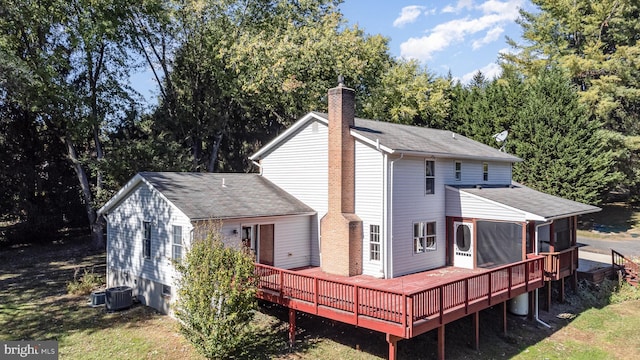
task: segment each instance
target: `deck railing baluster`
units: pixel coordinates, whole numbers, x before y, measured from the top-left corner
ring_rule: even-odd
[[[258,288],[272,291],[271,299],[277,299],[282,305],[290,301],[306,301],[317,314],[319,307],[326,307],[353,313],[353,322],[360,325],[362,316],[390,322],[402,327],[409,334],[416,321],[437,316],[439,322],[443,324],[446,313],[461,306],[467,315],[478,300],[486,299],[488,306],[492,305],[494,297],[505,289],[509,298],[513,295],[516,287],[523,285],[528,293],[533,286],[539,287],[544,279],[543,274],[545,258],[537,257],[525,261],[453,281],[433,287],[413,292],[391,291],[353,284],[347,282],[330,280],[264,265],[257,264],[254,272],[258,278]]]

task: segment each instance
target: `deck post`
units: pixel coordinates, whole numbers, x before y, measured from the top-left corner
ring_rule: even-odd
[[[438,359],[440,360],[444,360],[445,358],[445,326],[444,324],[440,326],[439,326],[437,331],[438,335],[438,346],[437,344],[438,350]]]
[[[560,286],[561,286],[560,297],[560,302],[563,303],[565,302],[565,279],[564,277],[559,281],[561,281]]]
[[[292,308],[289,308],[289,344],[290,348],[293,348],[295,344],[296,321],[296,310]]]
[[[397,344],[400,339],[401,341],[401,338],[391,334],[386,333],[386,341],[388,342],[389,348],[388,359],[391,360],[395,360],[397,357]]]
[[[550,280],[546,282],[546,296],[545,307],[545,311],[548,312],[550,311],[550,306],[552,298],[552,284],[551,280]]]
[[[573,271],[571,284],[572,290],[575,292],[577,290],[578,276],[577,269]]]
[[[474,329],[475,337],[475,344],[474,348],[477,352],[479,349],[479,340],[480,342],[479,335],[480,328],[479,323],[480,323],[479,318],[479,310],[472,315],[472,321]]]
[[[507,335],[507,301],[504,301],[503,304],[502,309],[503,327],[503,335]]]

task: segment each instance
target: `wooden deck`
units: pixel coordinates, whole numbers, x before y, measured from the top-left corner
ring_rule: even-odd
[[[446,267],[391,279],[378,279],[368,276],[346,277],[326,274],[318,268],[286,270],[260,264],[255,264],[255,272],[259,280],[257,297],[272,302],[297,310],[381,332],[401,338],[411,338],[463,317],[544,286],[544,256],[534,256],[524,261],[493,269],[468,270],[454,267]]]
[[[545,256],[545,281],[556,281],[575,274],[578,267],[578,246],[572,246],[564,250],[556,252],[541,252],[540,255]]]

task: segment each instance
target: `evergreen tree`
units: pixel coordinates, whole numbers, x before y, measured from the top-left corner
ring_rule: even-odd
[[[545,69],[538,74],[536,78],[527,82],[523,91],[527,95],[511,127],[507,149],[525,161],[514,165],[513,179],[541,191],[582,202],[594,204],[601,202],[604,196],[621,177],[620,173],[614,170],[616,152],[607,149],[600,124],[588,116],[586,109],[582,106],[572,85],[557,69]]]
[[[640,133],[640,43],[640,28],[637,21],[640,16],[640,3],[634,0],[604,0],[600,1],[580,0],[532,0],[539,8],[534,12],[523,12],[519,22],[523,29],[524,43],[519,44],[510,39],[510,44],[520,50],[502,56],[509,62],[516,65],[529,77],[535,76],[537,72],[551,64],[555,64],[568,73],[570,78],[579,90],[580,101],[586,106],[589,115],[596,118],[603,123],[604,128],[620,132],[627,135],[635,135]]]

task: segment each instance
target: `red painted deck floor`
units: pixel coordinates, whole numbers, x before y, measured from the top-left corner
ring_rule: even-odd
[[[452,281],[464,279],[470,276],[485,273],[490,269],[467,269],[450,266],[440,268],[422,272],[406,275],[391,279],[381,279],[366,275],[358,275],[350,277],[330,274],[322,271],[320,267],[311,267],[299,269],[294,269],[295,272],[306,275],[354,285],[365,286],[382,290],[408,294],[428,288],[434,288]]]

